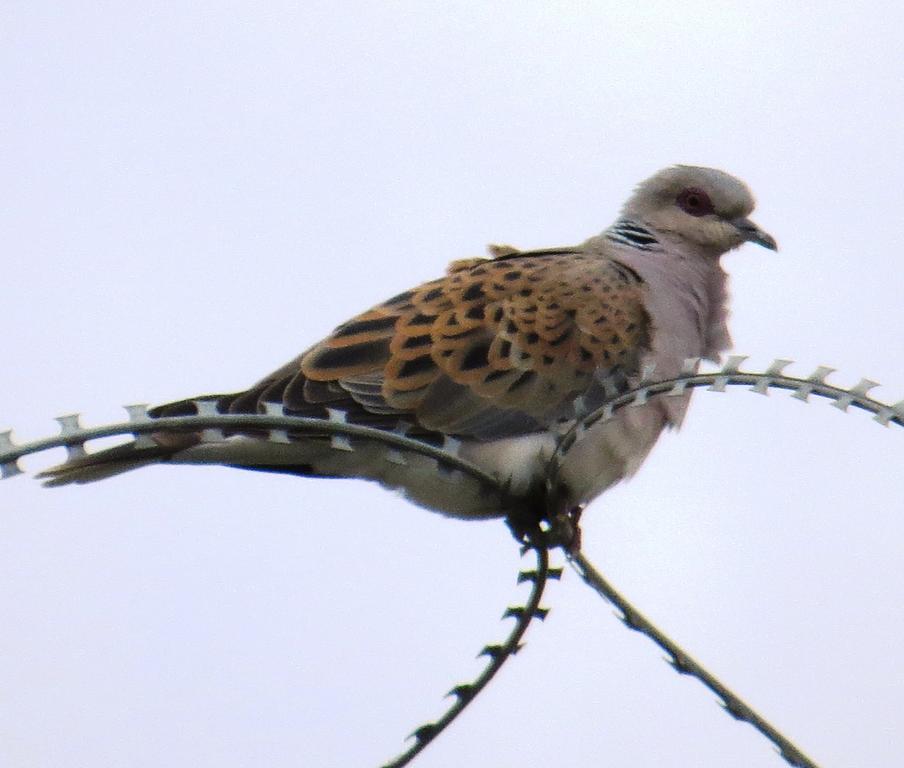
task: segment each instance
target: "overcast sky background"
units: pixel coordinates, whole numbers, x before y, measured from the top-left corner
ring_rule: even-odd
[[[874,394],[891,402],[902,399],[904,84],[899,3],[392,3],[84,3],[0,4],[0,140],[3,348],[0,424],[27,440],[54,433],[56,415],[80,410],[90,425],[122,419],[121,405],[243,388],[298,353],[350,315],[443,270],[448,260],[481,254],[488,241],[536,247],[577,243],[607,226],[636,182],[675,162],[718,166],[747,180],[760,202],[754,219],[780,241],[778,255],[750,245],[724,259],[732,277],[734,345],[760,370],[775,357],[794,358],[800,375],[823,363],[840,368],[832,380],[849,386],[865,375],[886,384]],[[528,593],[514,584],[520,558],[503,523],[447,521],[367,483],[305,480],[212,468],[153,468],[96,485],[48,491],[24,477],[0,484],[0,765],[16,768],[377,766],[404,748],[403,736],[443,710],[442,693],[480,671],[473,655],[508,631],[499,616]],[[904,524],[900,508],[904,434],[856,413],[739,391],[697,394],[683,431],[663,438],[635,480],[604,495],[584,515],[584,551],[636,605],[824,766],[897,766],[904,742]],[[628,631],[573,572],[544,601],[553,611],[466,714],[418,759],[417,766],[782,766],[765,739],[721,712],[702,685],[673,673],[650,642]],[[23,462],[33,471],[61,458],[62,451]]]

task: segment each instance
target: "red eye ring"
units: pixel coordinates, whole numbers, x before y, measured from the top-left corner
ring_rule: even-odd
[[[714,207],[709,197],[706,192],[698,188],[691,187],[683,190],[678,196],[676,200],[677,205],[684,211],[690,215],[700,217],[714,212]]]

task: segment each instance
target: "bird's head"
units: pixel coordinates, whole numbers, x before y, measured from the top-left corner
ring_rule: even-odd
[[[729,174],[713,168],[677,165],[664,169],[640,184],[625,205],[623,211],[624,216],[644,224],[656,232],[673,239],[686,242],[716,257],[746,242],[752,242],[772,250],[777,250],[777,244],[773,237],[761,229],[748,218],[755,204],[752,194],[744,183]]]

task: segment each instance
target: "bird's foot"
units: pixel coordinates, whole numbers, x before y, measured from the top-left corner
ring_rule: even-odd
[[[509,514],[506,521],[515,539],[524,546],[542,546],[548,549],[560,547],[565,551],[571,553],[579,551],[581,547],[581,532],[579,523],[583,507],[561,507],[551,510],[544,505],[541,510],[536,507],[526,507]]]
[[[547,546],[551,548],[560,547],[567,553],[575,553],[581,550],[581,531],[579,523],[584,507],[578,506],[558,510],[551,519],[545,522],[547,527],[543,532],[546,538]]]

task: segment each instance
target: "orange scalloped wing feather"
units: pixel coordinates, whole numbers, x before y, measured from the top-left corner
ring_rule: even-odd
[[[640,355],[649,347],[650,323],[643,304],[645,285],[634,271],[615,260],[574,249],[509,255],[499,259],[453,262],[447,275],[406,292],[346,322],[300,358],[301,375],[285,389],[285,399],[324,402],[343,393],[374,413],[407,415],[426,429],[482,434],[482,416],[490,424],[523,424],[523,431],[531,431],[567,413],[575,399],[612,371],[636,372]]]

